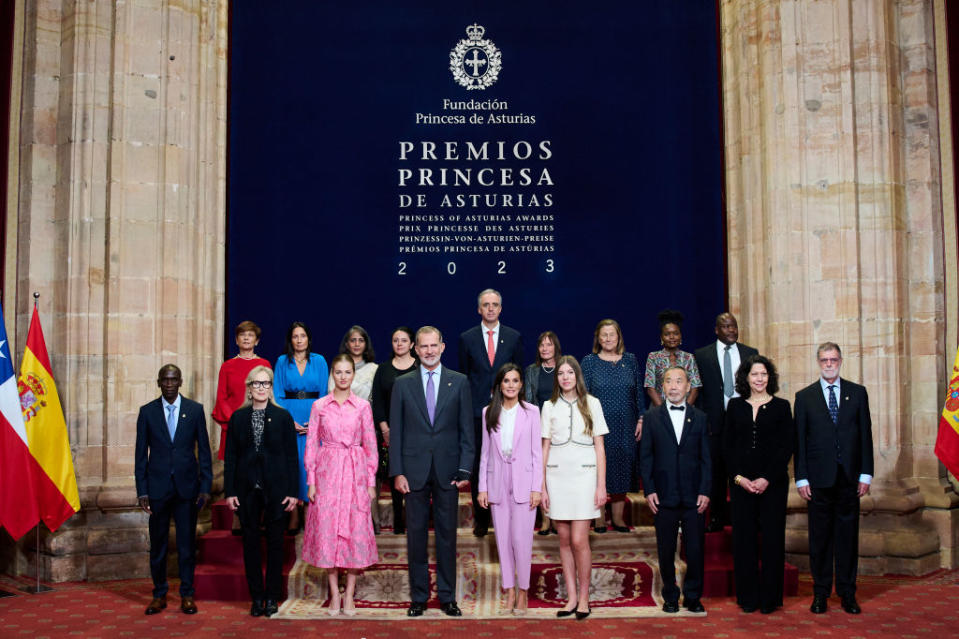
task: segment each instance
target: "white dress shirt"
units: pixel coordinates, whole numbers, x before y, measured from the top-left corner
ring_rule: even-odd
[[[509,458],[512,452],[512,447],[515,429],[515,423],[518,412],[519,402],[510,409],[502,408],[500,413],[499,422],[500,446],[503,456]]]
[[[733,387],[734,389],[732,397],[740,397],[740,395],[735,389],[735,375],[741,363],[741,357],[738,348],[738,343],[733,343],[730,347],[729,351],[731,364],[731,370],[733,377]],[[716,345],[720,371],[722,380],[725,384],[724,369],[724,361],[726,344],[717,339]],[[726,397],[724,392],[723,395],[724,409],[727,407],[730,397]]]
[[[685,411],[686,403],[674,404],[669,400],[667,399],[666,404],[666,408],[673,426],[677,444],[680,444],[685,419],[686,415]],[[675,410],[671,408],[673,406],[681,406],[684,410]]]
[[[493,334],[494,358],[498,348],[500,327],[500,323],[498,321],[495,327],[489,328],[484,324],[481,323],[481,327],[484,349],[486,349],[488,345],[489,335],[489,331],[492,330]]]

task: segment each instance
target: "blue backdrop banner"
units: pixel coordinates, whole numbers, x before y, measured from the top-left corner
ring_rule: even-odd
[[[389,335],[393,326],[434,324],[443,331],[449,347],[443,362],[455,368],[458,333],[478,323],[476,295],[489,286],[504,293],[502,322],[523,332],[528,362],[540,331],[556,330],[566,353],[580,357],[589,351],[596,322],[610,316],[622,324],[627,349],[644,361],[648,351],[660,348],[656,312],[668,306],[685,312],[684,351],[713,340],[713,320],[726,307],[716,1],[710,0],[593,1],[513,0],[450,3],[378,0],[361,2],[237,2],[231,3],[226,353],[233,354],[233,328],[240,320],[253,319],[265,329],[259,354],[275,360],[291,320],[306,321],[314,335],[314,350],[330,358],[348,326],[359,323],[369,331],[380,362],[389,355]]]

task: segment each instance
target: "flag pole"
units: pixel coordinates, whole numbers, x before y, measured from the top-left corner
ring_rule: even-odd
[[[36,526],[35,534],[36,540],[36,583],[35,587],[31,586],[26,586],[21,588],[22,591],[35,594],[51,591],[55,589],[40,583],[40,523],[38,522]],[[36,310],[40,293],[36,290],[33,294],[34,302],[34,309]]]

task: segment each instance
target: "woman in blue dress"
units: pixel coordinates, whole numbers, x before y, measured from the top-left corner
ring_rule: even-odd
[[[299,465],[299,499],[303,502],[307,501],[308,497],[304,459],[310,413],[313,403],[327,393],[328,365],[322,355],[310,352],[312,341],[310,331],[303,322],[292,322],[286,337],[286,353],[278,357],[274,369],[274,382],[273,389],[275,401],[292,415],[296,427]],[[292,511],[288,532],[294,535],[299,528],[301,519],[299,509]]]
[[[624,351],[624,342],[619,324],[613,319],[605,319],[599,322],[594,333],[593,352],[582,359],[581,365],[586,387],[589,393],[599,399],[610,433],[605,437],[606,457],[606,485],[611,504],[612,526],[616,532],[630,532],[624,520],[625,495],[632,487],[635,477],[636,444],[642,434],[642,418],[645,407],[643,381],[638,362],[634,354]],[[601,516],[595,522],[595,531],[600,533],[606,532],[605,516]]]

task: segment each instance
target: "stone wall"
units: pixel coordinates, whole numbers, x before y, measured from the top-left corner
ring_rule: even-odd
[[[42,574],[54,581],[148,575],[146,515],[136,510],[133,464],[137,407],[157,395],[156,374],[162,363],[174,362],[184,370],[184,393],[212,408],[217,370],[221,359],[224,282],[226,94],[226,2],[157,0],[69,2],[38,0],[20,3],[24,28],[19,146],[19,225],[7,248],[16,251],[18,352],[22,352],[34,291],[41,292],[41,317],[68,424],[83,510],[54,535],[41,534]],[[32,564],[35,539],[30,536],[21,545]]]
[[[740,318],[745,340],[771,356],[779,366],[786,398],[818,377],[815,346],[829,339],[844,347],[843,376],[868,386],[873,422],[876,474],[871,495],[862,501],[861,569],[865,572],[927,572],[942,565],[956,566],[956,497],[933,453],[947,356],[944,334],[944,244],[940,190],[939,126],[933,1],[875,2],[870,0],[725,0],[721,6],[729,262],[730,307]],[[787,550],[795,563],[806,565],[805,504],[792,492]]]

